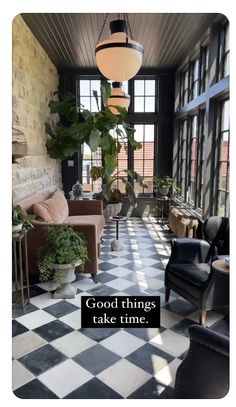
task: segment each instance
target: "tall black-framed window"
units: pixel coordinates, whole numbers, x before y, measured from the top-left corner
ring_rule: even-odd
[[[223,100],[220,105],[220,118],[219,135],[218,142],[220,147],[219,150],[218,161],[219,159],[218,176],[218,189],[217,193],[218,199],[218,207],[217,211],[219,216],[229,216],[229,151],[230,137],[229,114],[229,99]]]
[[[126,145],[120,141],[122,145],[120,152],[117,159],[117,171],[123,171],[119,174],[127,178],[125,170],[129,169],[137,171],[143,177],[149,188],[141,188],[138,183],[134,182],[134,190],[138,193],[153,193],[153,176],[156,175],[157,150],[156,146],[157,140],[157,128],[158,118],[157,114],[158,102],[158,79],[154,76],[143,76],[143,75],[123,84],[123,88],[131,97],[131,104],[127,120],[130,124],[134,126],[136,131],[135,135],[135,139],[141,142],[142,146],[141,150],[133,150],[130,145]],[[102,165],[102,154],[100,149],[93,154],[86,143],[81,150],[82,162],[80,168],[82,172],[82,177],[84,189],[95,192],[101,187],[101,179],[93,183],[90,174],[90,170],[93,165]],[[93,91],[100,89],[100,78],[78,77],[77,81],[78,83],[78,101],[83,104],[86,108],[96,111],[94,102]],[[125,187],[122,181],[118,180],[112,187],[117,188],[123,193],[125,192]],[[98,93],[100,98],[100,91]],[[94,89],[93,85],[96,85]]]
[[[201,93],[205,92],[208,86],[208,78],[209,60],[209,46],[207,45],[201,48],[201,58],[200,77],[200,93]]]
[[[157,108],[156,107],[156,102],[157,98],[156,91],[156,81],[153,79],[135,79],[134,82],[134,113],[149,112],[156,112]]]
[[[182,73],[181,71],[180,89],[180,106],[182,107],[188,103],[189,79],[189,75],[188,66]]]
[[[189,99],[191,100],[195,99],[198,95],[199,81],[199,58],[197,58],[193,61],[191,61],[190,66],[190,79],[189,84],[190,82],[189,95]]]
[[[220,30],[219,37],[219,70],[218,72],[219,76],[218,78],[219,80],[229,75],[229,59],[230,55],[229,44],[229,23],[224,23],[226,24],[222,25]]]
[[[133,151],[133,167],[134,171],[138,172],[143,178],[148,188],[143,188],[136,182],[134,182],[134,188],[135,192],[140,193],[153,193],[153,179],[155,168],[154,169],[155,151],[155,140],[156,126],[153,124],[135,124],[134,127],[136,131],[135,134],[135,139],[141,143],[142,147],[141,149]]]
[[[178,136],[178,154],[177,161],[178,165],[177,172],[177,181],[181,190],[180,194],[182,198],[188,201],[194,207],[201,210],[203,203],[203,179],[204,157],[205,135],[205,110],[199,110],[197,114],[188,117],[179,121]]]
[[[197,160],[197,164],[196,185],[196,193],[195,204],[196,208],[198,208],[202,209],[203,205],[203,175],[205,151],[205,144],[206,122],[206,114],[205,110],[201,110],[199,111],[198,120],[198,139]]]
[[[187,119],[179,121],[179,125],[178,146],[178,169],[177,178],[178,184],[180,187],[180,194],[185,200],[186,190],[186,181],[187,159]]]
[[[98,79],[80,79],[79,82],[79,92],[80,102],[83,107],[93,112],[97,112],[98,111],[98,107],[97,106],[96,101],[93,95],[93,91],[97,91],[98,96],[99,108],[100,109],[101,109],[101,105],[100,84],[100,80]]]

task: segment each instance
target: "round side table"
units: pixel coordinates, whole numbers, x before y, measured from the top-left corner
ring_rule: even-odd
[[[124,221],[126,221],[126,217],[122,216],[112,216],[114,217],[110,217],[109,219],[116,223],[116,239],[114,239],[111,243],[111,250],[114,251],[122,251],[123,249],[123,244],[121,240],[119,238],[119,222]]]

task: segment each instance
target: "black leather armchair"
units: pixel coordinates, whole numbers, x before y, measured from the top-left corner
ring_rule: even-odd
[[[199,316],[199,323],[204,325],[207,310],[227,307],[229,303],[229,274],[217,272],[210,266],[212,261],[216,255],[229,255],[229,218],[213,216],[204,221],[203,230],[205,240],[201,239],[180,238],[172,239],[172,251],[165,272],[165,284],[166,290],[165,299],[168,302],[171,289],[187,300],[191,303],[199,307],[200,311]]]
[[[216,399],[224,397],[227,393],[229,388],[229,338],[211,330],[211,329],[197,325],[194,325],[189,328],[190,342],[190,346],[186,357],[177,369],[175,385],[175,398],[188,399]]]

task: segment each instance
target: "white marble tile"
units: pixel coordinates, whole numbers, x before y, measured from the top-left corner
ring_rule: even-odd
[[[141,339],[140,339],[133,335],[125,331],[120,331],[116,333],[107,338],[100,342],[100,346],[101,345],[122,357],[125,357],[137,349],[145,344],[145,342]]]
[[[12,364],[12,389],[15,390],[20,387],[24,385],[29,382],[35,378],[33,374],[29,371],[20,363],[16,360],[14,360]]]
[[[130,287],[134,285],[135,285],[135,283],[131,281],[126,280],[122,278],[118,278],[116,279],[111,281],[104,284],[106,285],[113,288],[117,290],[125,290]]]
[[[161,308],[160,317],[160,325],[165,328],[170,328],[181,321],[184,318],[178,314],[171,312],[170,311],[163,308]]]
[[[16,320],[27,328],[31,330],[32,330],[40,326],[48,323],[56,319],[55,317],[45,311],[40,309],[40,310],[35,311],[25,315],[16,318]]]
[[[34,297],[30,299],[30,303],[41,309],[57,303],[63,300],[61,299],[55,299],[52,297],[52,293],[48,292]]]
[[[80,329],[81,327],[81,310],[79,309],[60,318],[58,319],[60,320],[74,329]]]
[[[120,277],[126,276],[131,274],[132,272],[133,274],[133,271],[125,268],[123,267],[116,267],[116,268],[109,270],[108,270],[105,272],[115,276]]]
[[[178,334],[168,329],[161,333],[162,334],[156,336],[150,340],[150,343],[155,346],[175,357],[181,356],[189,347],[189,338],[186,337],[182,335]]]
[[[30,331],[21,334],[14,337],[13,336],[12,343],[12,354],[13,358],[17,359],[24,355],[33,351],[41,347],[47,343],[43,338],[34,332]]]
[[[64,397],[91,379],[93,375],[85,369],[77,364],[72,360],[68,359],[60,364],[38,376],[38,379],[47,387],[52,391],[60,398]]]
[[[126,398],[150,379],[151,375],[128,361],[124,359],[122,359],[104,371],[97,375],[98,379],[100,380],[122,396],[122,397]]]
[[[155,379],[160,383],[166,386],[170,385],[173,389],[174,388],[176,375],[176,372],[178,368],[182,361],[180,359],[176,358],[169,364],[160,370],[155,374]]]
[[[115,258],[113,259],[108,261],[108,263],[115,264],[113,265],[121,266],[121,267],[131,262],[130,261],[130,260],[123,258]]]
[[[81,297],[84,296],[91,296],[92,294],[85,292],[83,292],[78,294],[74,297],[76,298],[67,299],[64,301],[66,301],[80,308],[81,308]]]
[[[68,357],[70,358],[87,349],[97,344],[97,342],[91,339],[85,335],[78,331],[74,331],[57,339],[49,343],[51,344],[51,345],[64,354]]]

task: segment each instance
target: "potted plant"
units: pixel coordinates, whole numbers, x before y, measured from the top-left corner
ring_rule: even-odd
[[[142,177],[136,172],[132,170],[121,170],[111,174],[108,173],[106,168],[102,167],[97,167],[93,166],[90,172],[93,182],[99,178],[105,179],[105,183],[103,185],[102,190],[100,194],[96,194],[96,197],[102,199],[104,203],[104,215],[106,218],[110,216],[116,216],[121,210],[123,197],[119,189],[114,189],[113,184],[119,180],[123,182],[125,186],[125,190],[129,201],[131,205],[135,207],[137,204],[136,195],[131,184],[130,179],[134,180],[138,182],[140,186],[146,188],[147,186],[143,181]],[[127,177],[121,174],[126,172]]]
[[[176,182],[176,181],[168,176],[163,176],[165,177],[161,178],[154,177],[154,187],[153,189],[156,195],[158,191],[162,196],[166,197],[165,196],[173,197],[181,190],[177,187]]]
[[[12,233],[14,236],[19,234],[22,235],[26,235],[29,229],[33,228],[33,226],[31,222],[35,219],[35,215],[31,214],[27,215],[28,214],[24,214],[24,212],[21,206],[19,205],[18,205],[13,208],[12,213]]]
[[[66,225],[50,226],[44,227],[44,232],[46,240],[45,246],[39,249],[39,259],[40,281],[44,282],[48,281],[56,284],[58,287],[52,296],[55,298],[74,298],[77,289],[70,284],[75,280],[75,267],[79,266],[83,269],[86,260],[88,260],[87,247],[87,242],[82,233],[75,230],[70,226]]]

